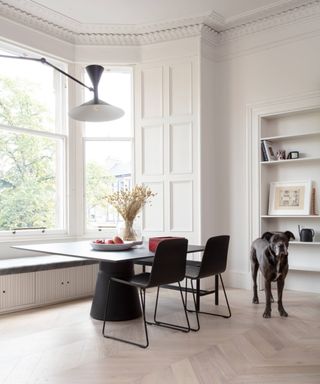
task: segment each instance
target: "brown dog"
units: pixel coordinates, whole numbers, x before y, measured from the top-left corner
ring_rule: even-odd
[[[257,273],[259,268],[265,280],[265,286],[266,306],[263,315],[264,318],[271,318],[271,303],[273,299],[271,291],[271,281],[277,281],[278,301],[278,309],[280,316],[287,317],[288,315],[283,306],[282,301],[282,296],[285,280],[288,270],[288,248],[290,239],[296,239],[290,230],[285,232],[267,232],[263,234],[261,238],[256,239],[252,244],[251,251],[251,264],[253,283],[253,303],[258,304],[259,302],[257,290]]]

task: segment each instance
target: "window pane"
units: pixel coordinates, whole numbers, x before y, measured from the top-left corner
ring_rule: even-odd
[[[85,135],[92,137],[130,137],[133,135],[132,130],[132,71],[128,69],[123,69],[122,71],[110,70],[105,70],[102,75],[99,85],[99,98],[104,101],[117,107],[123,109],[125,113],[124,116],[119,119],[107,122],[91,123],[85,123]],[[92,92],[87,91],[85,95],[86,102],[93,98]],[[85,83],[91,86],[91,83],[86,73]]]
[[[29,134],[7,132],[3,130],[0,133],[0,161],[1,165],[0,172],[0,230],[9,230],[13,228],[31,227],[63,228],[62,202],[63,182],[58,175],[62,175],[63,159],[63,141]]]
[[[38,62],[16,59],[0,58],[0,124],[11,126],[20,127],[44,131],[57,132],[61,132],[61,124],[56,123],[55,119],[56,113],[56,99],[55,81],[60,78],[60,74],[51,68]],[[11,55],[11,53],[0,51],[1,54]],[[12,55],[17,56],[16,52]]]
[[[112,207],[107,205],[104,198],[107,193],[126,188],[131,188],[132,173],[131,175],[132,143],[127,141],[120,142],[118,141],[88,141],[86,145],[86,207],[87,227],[94,228],[100,226],[116,224],[118,220],[118,216],[116,212]]]

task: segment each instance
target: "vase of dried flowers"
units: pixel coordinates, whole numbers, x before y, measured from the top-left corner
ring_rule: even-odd
[[[123,219],[124,223],[121,236],[123,240],[129,241],[136,240],[136,233],[134,229],[134,221],[137,215],[145,204],[155,195],[150,188],[143,185],[135,185],[131,191],[127,189],[115,192],[106,196],[107,202],[114,207]]]
[[[128,241],[132,241],[137,240],[137,233],[134,227],[134,221],[126,220],[122,221],[124,222],[119,223],[118,227],[117,225],[118,234],[122,239]]]

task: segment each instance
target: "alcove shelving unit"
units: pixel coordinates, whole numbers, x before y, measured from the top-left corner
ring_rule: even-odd
[[[260,230],[261,234],[267,231],[284,231],[288,230],[294,233],[296,240],[290,242],[289,266],[291,271],[320,272],[320,227],[319,204],[320,172],[320,106],[319,109],[310,109],[285,113],[269,114],[260,118],[260,147],[264,139],[271,143],[274,153],[280,150],[286,151],[286,156],[293,151],[299,151],[299,158],[278,160],[264,161],[261,152],[260,159]],[[268,215],[270,183],[278,181],[284,182],[305,181],[310,181],[315,189],[315,198],[313,211],[308,215]],[[298,224],[303,228],[313,228],[316,234],[313,242],[308,243],[299,241]]]

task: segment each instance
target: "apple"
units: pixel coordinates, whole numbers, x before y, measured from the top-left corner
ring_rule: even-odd
[[[114,236],[113,238],[113,242],[116,244],[122,244],[124,243],[121,237],[117,236]]]
[[[107,241],[106,239],[106,244],[115,244],[113,240],[112,239],[108,239]]]
[[[103,244],[106,242],[102,239],[98,239],[98,240],[93,241],[98,244]]]

